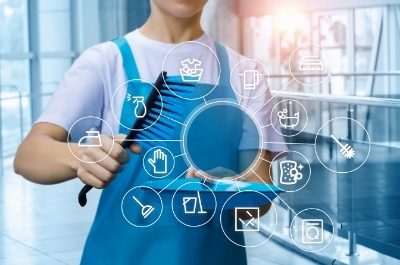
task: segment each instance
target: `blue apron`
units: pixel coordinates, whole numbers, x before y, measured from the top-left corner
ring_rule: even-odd
[[[121,202],[125,193],[134,187],[143,185],[147,180],[155,180],[147,174],[143,168],[142,160],[144,153],[137,155],[130,152],[130,159],[124,169],[108,187],[103,190],[95,217],[86,242],[81,262],[82,265],[95,265],[127,264],[150,265],[162,264],[167,265],[198,265],[202,264],[213,265],[229,264],[246,265],[246,254],[245,249],[234,244],[227,239],[220,225],[220,211],[216,212],[214,216],[206,225],[195,228],[188,227],[179,222],[173,215],[170,201],[166,201],[163,197],[163,211],[161,217],[154,225],[147,227],[135,227],[131,225],[123,218],[121,210]],[[240,115],[228,118],[211,117],[207,121],[207,128],[202,130],[202,135],[206,133],[212,135],[222,128],[230,131],[229,145],[231,146],[231,150],[225,150],[226,162],[237,163],[237,151],[241,135],[242,124]],[[220,99],[236,102],[236,97],[230,85],[230,71],[227,50],[216,42],[216,51],[221,67],[221,76],[218,86],[205,98],[207,101]],[[141,79],[130,46],[124,38],[114,40],[121,52],[127,79]],[[225,233],[238,244],[244,245],[244,237],[242,233],[234,232],[234,220],[230,212],[222,212]],[[174,170],[166,178],[174,179],[188,168],[182,156],[176,158]],[[132,116],[130,108],[125,102],[123,106],[120,119],[125,124],[130,121]],[[187,101],[185,115],[187,116],[205,101],[201,100]],[[164,145],[175,154],[180,154],[180,144],[176,142],[169,142]],[[197,84],[193,93],[204,93],[204,89],[209,90],[211,84]],[[175,138],[179,139],[182,127],[177,126]],[[120,126],[120,133],[129,133],[125,127]],[[212,144],[219,145],[218,141]]]

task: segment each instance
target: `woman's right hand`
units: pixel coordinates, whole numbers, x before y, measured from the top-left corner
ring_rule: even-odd
[[[105,187],[115,178],[116,174],[123,170],[123,165],[128,161],[129,157],[128,152],[121,145],[126,136],[127,135],[115,135],[115,139],[106,135],[101,135],[101,146],[96,146],[78,147],[80,150],[80,160],[77,170],[77,175],[82,182],[96,188],[101,189]],[[135,153],[140,153],[140,147],[135,144],[131,144],[130,149]],[[96,145],[96,142],[92,143]]]

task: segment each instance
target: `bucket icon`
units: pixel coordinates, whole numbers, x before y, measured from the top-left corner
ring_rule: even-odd
[[[197,198],[196,196],[184,197],[182,198],[182,202],[185,214],[193,214],[197,213],[199,214],[203,214],[207,213],[207,212],[203,210],[203,208],[199,191],[197,191]],[[200,208],[199,209],[196,213],[196,208],[198,208]],[[197,203],[199,206],[197,207]]]

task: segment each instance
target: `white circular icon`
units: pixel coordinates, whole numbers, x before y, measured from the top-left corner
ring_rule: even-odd
[[[164,58],[162,65],[162,71],[168,73],[167,80],[164,80],[167,87],[173,94],[183,99],[190,100],[194,100],[206,97],[208,95],[215,89],[219,82],[221,71],[220,62],[217,55],[212,48],[201,42],[195,41],[185,41],[174,46],[169,50]],[[211,83],[210,79],[216,74],[218,75],[215,81],[215,85],[196,87],[195,93],[188,93],[192,89],[174,89],[176,79],[173,82],[168,79],[171,75],[179,76],[181,80],[178,80],[180,86],[193,86],[199,83]],[[187,57],[187,50],[193,51],[191,57]],[[215,61],[216,66],[209,65],[209,62]],[[207,64],[202,61],[205,57],[207,60]],[[215,73],[215,69],[219,70]]]
[[[285,191],[286,192],[294,192],[298,191],[302,189],[306,186],[310,179],[311,175],[311,168],[310,164],[308,160],[304,155],[299,152],[291,150],[279,153],[275,156],[270,164],[270,168],[271,176],[276,175],[272,173],[272,169],[276,166],[278,173],[278,184],[277,188]],[[282,155],[285,154],[286,156]]]
[[[245,190],[236,193],[229,197],[221,208],[220,222],[222,230],[227,239],[237,246],[249,248],[252,247],[257,247],[267,242],[275,231],[277,226],[277,212],[274,205],[267,196],[257,191]],[[271,204],[270,208],[263,218],[263,224],[271,234],[267,237],[247,237],[245,243],[241,234],[242,232],[251,233],[259,233],[261,227],[260,225],[263,205],[254,205],[248,201],[249,196],[257,196],[262,198],[253,198],[252,202],[257,201],[265,201]],[[233,208],[233,214],[231,211]]]
[[[111,108],[113,117],[120,125],[129,130],[134,130],[138,131],[147,129],[154,125],[158,121],[163,109],[163,100],[160,91],[150,82],[140,79],[131,79],[121,84],[115,91],[111,100]],[[146,100],[153,91],[157,92],[159,102],[160,100],[160,109],[155,112],[147,108]],[[149,112],[151,112],[152,116],[148,119],[144,128],[138,129],[132,128],[134,123],[139,119],[143,119],[147,114]],[[131,115],[131,119],[120,119],[121,114],[123,111]]]
[[[161,198],[159,194],[153,189],[149,187],[145,186],[138,186],[129,190],[124,196],[121,203],[121,208],[122,214],[126,221],[130,224],[136,227],[148,227],[154,224],[158,221],[161,216],[163,209],[163,203]]]
[[[231,85],[236,94],[245,98],[255,98],[263,95],[268,88],[269,84],[269,75],[267,69],[264,64],[259,61],[252,59],[246,59],[240,61],[231,68],[230,81]]]
[[[367,160],[370,154],[371,144],[369,133],[361,123],[351,118],[343,117],[337,117],[324,123],[318,131],[315,138],[315,152],[318,159],[325,168],[335,173],[343,174],[352,172],[360,168]]]
[[[297,135],[301,133],[305,128],[307,124],[308,120],[308,115],[306,109],[303,104],[298,101],[290,99],[282,100],[275,104],[271,112],[271,121],[278,119],[278,125],[272,122],[272,126],[275,131],[280,134],[287,137],[292,137]]]
[[[290,236],[295,245],[301,249],[308,252],[315,252],[320,251],[326,248],[332,241],[335,235],[335,230],[333,222],[329,215],[325,212],[319,209],[315,208],[307,208],[297,213],[294,217],[291,223],[290,228]]]
[[[213,217],[216,211],[217,207],[217,203],[215,195],[213,191],[206,185],[202,183],[198,182],[188,182],[179,187],[173,194],[171,204],[173,213],[176,219],[181,223],[189,227],[198,227],[204,225],[210,221]]]
[[[237,179],[247,174],[257,163],[260,156],[263,144],[263,136],[260,124],[254,116],[242,106],[237,103],[229,101],[220,101],[210,101],[198,107],[188,118],[183,129],[181,139],[182,139],[181,146],[182,152],[188,165],[192,167],[206,178],[217,180],[223,178]],[[210,119],[214,119],[220,115],[222,119],[228,117],[234,117],[239,115],[243,118],[243,122],[246,126],[246,130],[249,136],[248,143],[255,147],[249,152],[246,163],[242,165],[243,170],[238,172],[236,168],[231,168],[225,163],[224,158],[232,155],[232,152],[239,152],[240,150],[232,150],[231,141],[233,132],[231,128],[219,126],[221,124],[209,124]],[[242,131],[242,126],[238,126],[238,130]],[[205,131],[204,128],[210,128]],[[208,140],[213,139],[213,141]]]
[[[156,146],[148,150],[143,157],[143,166],[146,172],[151,176],[155,178],[163,178],[169,175],[173,171],[175,164],[175,158],[171,151],[164,147],[160,146]]]
[[[289,70],[294,79],[298,82],[303,85],[311,86],[318,85],[325,81],[329,76],[330,69],[331,67],[328,60],[324,60],[327,58],[324,50],[319,44],[315,43],[307,43],[298,47],[294,50],[290,56],[289,61]]]
[[[114,146],[114,134],[112,129],[110,125],[104,120],[98,117],[92,116],[87,116],[80,119],[73,123],[68,132],[68,139],[67,143],[70,151],[73,156],[82,162],[87,163],[97,163],[101,161],[107,157],[111,152]],[[76,145],[76,147],[80,150],[91,148],[102,148],[104,144],[101,135],[109,135],[113,141],[110,150],[103,156],[99,158],[95,161],[84,159],[79,156],[73,151],[77,149],[71,147],[72,144]]]

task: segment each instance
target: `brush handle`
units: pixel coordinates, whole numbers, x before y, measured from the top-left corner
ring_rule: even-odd
[[[139,129],[141,128],[143,123],[145,119],[141,118],[136,121],[125,139],[121,144],[121,146],[125,149],[129,147],[133,143],[131,140],[135,139]],[[78,201],[81,207],[85,206],[87,202],[87,194],[93,187],[87,184],[80,190],[78,197]],[[154,85],[159,91],[161,89],[159,88],[163,85],[167,75],[167,72],[161,72],[158,77]],[[154,101],[158,94],[158,92],[157,91],[153,89],[147,100],[151,102]]]
[[[81,207],[83,207],[85,206],[87,202],[87,198],[86,194],[94,187],[92,186],[91,186],[87,184],[81,189],[81,191],[79,193],[78,197],[78,201]]]

